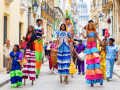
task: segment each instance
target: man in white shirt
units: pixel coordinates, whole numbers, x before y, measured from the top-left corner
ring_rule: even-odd
[[[5,62],[7,73],[9,73],[11,68],[11,64],[9,68],[8,66],[9,58],[10,56],[9,55],[12,50],[13,50],[13,46],[11,45],[10,44],[10,40],[8,39],[6,39],[6,43],[3,48],[3,54],[5,57]]]

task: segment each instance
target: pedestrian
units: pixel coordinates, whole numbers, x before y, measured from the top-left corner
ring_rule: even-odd
[[[112,38],[109,39],[109,44],[106,48],[107,53],[106,56],[106,75],[107,81],[108,81],[112,80],[113,72],[114,64],[116,60],[117,62],[118,58],[118,48],[115,44],[114,46],[114,39]]]
[[[101,44],[101,41],[97,35],[96,30],[95,24],[93,23],[89,23],[87,26],[86,32],[86,36],[85,37],[82,33],[80,34],[84,37],[83,38],[87,39],[87,49],[85,50],[86,56],[86,60],[87,60],[86,62],[87,66],[86,70],[87,68],[86,73],[86,83],[91,84],[91,88],[92,87],[95,85],[93,84],[100,83],[100,85],[103,85],[103,78],[102,71],[100,65],[99,55],[99,51],[96,47],[96,38]]]
[[[8,68],[8,64],[10,55],[9,57],[9,55],[12,50],[13,50],[13,46],[10,44],[10,40],[8,39],[6,39],[6,43],[3,48],[3,54],[5,57],[5,62],[7,73],[8,75],[10,72],[11,66],[11,62]]]
[[[47,54],[47,43],[45,43],[43,47],[44,48],[45,56],[46,58]]]
[[[52,41],[49,41],[49,43],[47,47],[47,48],[48,60],[50,57],[49,58],[50,55],[50,47],[52,43]]]
[[[55,75],[56,73],[57,72],[54,72],[58,69],[57,62],[55,66],[52,65],[51,58],[51,51],[53,50],[57,50],[57,39],[54,38],[53,41],[53,43],[51,43],[50,48],[50,53],[49,60],[49,64],[50,74],[54,73]],[[55,69],[56,69],[56,70],[55,70]]]
[[[22,73],[20,63],[18,61],[20,57],[21,59],[20,54],[22,53],[19,49],[19,45],[15,44],[13,50],[10,54],[10,56],[8,66],[8,68],[10,64],[12,61],[12,67],[10,71],[10,75],[11,79],[10,78],[11,83],[11,87],[17,87],[23,85],[22,82]]]
[[[65,81],[67,85],[68,83],[68,77],[69,73],[70,61],[71,56],[70,55],[70,49],[68,43],[68,37],[72,42],[76,43],[71,37],[70,32],[69,34],[66,30],[66,25],[65,24],[61,24],[60,29],[61,30],[56,32],[57,36],[57,46],[59,43],[58,55],[57,56],[58,68],[58,72],[60,75],[60,83],[62,83],[62,75],[65,75]]]
[[[100,61],[101,69],[103,74],[103,78],[106,79],[106,46],[104,45],[101,46],[100,54],[101,58]]]
[[[27,47],[26,51],[25,56],[28,62],[27,64],[23,66],[23,72],[24,86],[26,84],[25,81],[27,78],[28,80],[28,76],[31,81],[32,81],[32,85],[33,85],[33,81],[35,81],[35,65],[36,67],[35,62],[35,43],[34,42],[37,38],[36,34],[34,32],[33,26],[29,26],[27,31],[26,38],[27,43]]]
[[[78,74],[82,73],[80,72],[82,71],[83,76],[85,74],[84,71],[84,61],[80,61],[77,57],[77,62],[78,70]],[[83,41],[81,40],[79,40],[79,43],[77,48],[77,52],[79,55],[82,51],[83,53],[85,49],[85,44],[81,42]]]
[[[41,38],[40,40],[35,40],[35,52],[36,66],[36,79],[38,79],[38,75],[40,74],[41,65],[42,59],[43,45],[43,41],[42,36],[44,34],[44,30],[41,24],[42,24],[43,20],[42,22],[42,19],[37,19],[36,23],[38,24],[34,27],[34,30],[36,34],[38,39]]]

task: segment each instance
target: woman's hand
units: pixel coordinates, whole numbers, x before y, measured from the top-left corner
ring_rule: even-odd
[[[84,36],[82,32],[81,34],[83,36]]]

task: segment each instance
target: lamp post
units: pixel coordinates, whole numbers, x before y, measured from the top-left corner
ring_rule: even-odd
[[[33,12],[37,12],[39,6],[36,0],[35,2],[32,6]]]

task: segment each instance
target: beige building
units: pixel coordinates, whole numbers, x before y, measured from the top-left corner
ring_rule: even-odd
[[[26,2],[23,1],[25,0],[0,0],[0,48],[1,46],[0,54],[1,52],[0,57],[0,71],[3,71],[3,46],[5,42],[6,38],[9,38],[11,42],[11,44],[19,44],[20,39],[21,41],[22,36],[24,36],[26,32],[27,28],[27,13],[25,13],[26,9],[24,7],[26,6]]]

